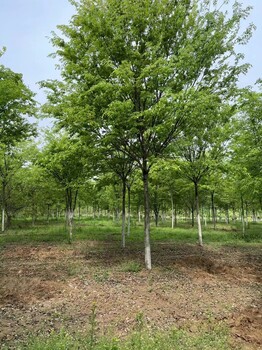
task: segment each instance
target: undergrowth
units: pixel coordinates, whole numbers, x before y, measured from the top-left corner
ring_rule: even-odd
[[[68,231],[63,222],[52,221],[48,224],[40,223],[34,226],[27,222],[16,224],[14,221],[14,226],[4,233],[0,234],[0,244],[13,243],[40,243],[44,242],[49,243],[68,243]],[[239,223],[235,225],[218,224],[215,231],[211,225],[203,226],[203,239],[205,244],[234,244],[257,243],[262,243],[262,223],[250,224],[249,228],[243,236],[242,230]],[[115,242],[121,242],[121,227],[120,222],[114,222],[109,220],[101,219],[87,220],[84,219],[75,221],[73,233],[73,241],[85,240],[89,240]],[[192,227],[186,223],[182,223],[173,229],[167,226],[162,226],[156,227],[152,223],[151,230],[152,241],[174,241],[196,244],[198,240],[197,227]],[[137,224],[131,227],[131,235],[126,237],[126,243],[143,242],[144,238],[143,229],[142,225]]]
[[[186,330],[175,328],[167,332],[156,330],[150,330],[145,327],[143,318],[143,314],[138,314],[136,318],[136,327],[132,334],[124,338],[112,337],[99,337],[96,333],[96,310],[94,304],[89,320],[90,324],[90,328],[88,333],[84,335],[73,335],[66,331],[54,332],[45,336],[31,336],[26,344],[21,345],[17,344],[16,349],[21,350],[77,350],[81,349],[86,350],[194,350],[224,350],[235,349],[230,343],[228,330],[223,324],[202,326],[197,333],[192,333]],[[4,346],[2,350],[8,350]]]

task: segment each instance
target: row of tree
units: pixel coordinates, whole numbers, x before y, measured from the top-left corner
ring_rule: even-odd
[[[150,225],[150,215],[153,210],[157,224],[160,210],[171,210],[172,223],[173,227],[176,219],[175,212],[186,207],[197,217],[199,242],[202,246],[201,211],[207,208],[206,193],[211,199],[211,212],[215,224],[215,206],[223,208],[229,220],[229,209],[235,218],[235,210],[240,209],[243,222],[248,210],[252,210],[254,218],[261,209],[261,93],[248,88],[240,90],[237,86],[238,77],[247,71],[248,65],[240,63],[244,56],[236,52],[236,47],[247,42],[252,32],[252,25],[239,34],[240,23],[249,14],[249,9],[244,9],[236,1],[231,14],[224,12],[218,1],[172,0],[124,0],[120,2],[116,0],[99,1],[87,0],[73,3],[77,11],[68,25],[58,26],[62,35],[53,34],[52,42],[60,59],[61,81],[45,81],[40,84],[47,90],[47,102],[42,108],[42,115],[55,118],[55,127],[50,132],[40,150],[31,151],[28,159],[19,156],[20,149],[16,142],[33,132],[23,117],[29,110],[17,108],[19,117],[26,129],[13,136],[7,126],[12,122],[14,107],[6,111],[7,121],[1,124],[1,143],[5,161],[1,164],[3,223],[7,204],[7,177],[13,178],[10,187],[14,191],[16,181],[20,180],[22,188],[27,186],[34,218],[39,198],[43,198],[49,209],[54,202],[59,213],[61,190],[65,192],[65,205],[71,238],[73,217],[79,193],[81,202],[108,210],[114,206],[120,180],[122,203],[122,245],[125,246],[126,206],[130,214],[131,204],[144,209],[145,263],[147,268],[151,270]],[[11,162],[15,167],[16,159],[23,162],[18,171],[29,176],[17,177],[17,171],[12,171]],[[28,97],[26,106],[33,108],[32,96]],[[5,76],[0,80],[4,87],[8,80]],[[33,187],[31,181],[35,175],[38,179]],[[23,106],[23,101],[16,100],[19,106]],[[91,194],[91,199],[86,199],[86,194]],[[51,184],[50,177],[58,186]],[[141,199],[140,182],[143,194]]]

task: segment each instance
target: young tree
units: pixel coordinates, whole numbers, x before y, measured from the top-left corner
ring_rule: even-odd
[[[230,118],[234,112],[235,108],[222,104],[219,97],[214,94],[210,94],[206,91],[199,96],[197,105],[191,113],[194,118],[189,127],[184,127],[184,132],[179,144],[177,153],[181,156],[180,166],[181,174],[193,183],[194,189],[198,229],[199,245],[203,246],[202,229],[200,213],[199,185],[203,178],[216,169],[223,158],[225,153],[226,143],[229,139],[229,124]]]
[[[46,169],[46,170],[65,191],[66,213],[67,223],[69,227],[69,242],[72,242],[73,226],[73,220],[79,188],[81,184],[83,184],[86,178],[88,168],[85,157],[85,150],[82,144],[77,140],[69,138],[66,133],[49,137],[48,143],[44,149],[39,161],[39,164]]]
[[[128,188],[128,197],[129,205],[128,207],[130,211],[130,190],[131,183],[130,179],[135,167],[134,162],[124,153],[120,151],[107,149],[101,149],[104,154],[106,163],[106,167],[107,167],[117,175],[121,181],[122,185],[122,247],[125,248],[126,226],[126,191]],[[129,213],[128,219],[130,216],[130,212]]]
[[[240,73],[246,71],[246,66],[238,65],[241,57],[235,53],[234,46],[247,40],[250,34],[249,28],[240,39],[238,34],[239,22],[248,15],[248,10],[242,10],[239,4],[235,4],[231,18],[216,7],[217,1],[175,0],[98,0],[73,1],[77,11],[69,25],[59,26],[62,33],[62,38],[54,34],[52,42],[57,49],[56,54],[61,59],[62,75],[72,91],[68,97],[68,107],[76,111],[61,117],[63,125],[69,127],[79,134],[87,130],[99,139],[106,140],[114,148],[127,154],[130,158],[138,163],[142,173],[144,192],[144,211],[145,263],[147,268],[151,270],[150,226],[149,219],[150,210],[149,201],[148,179],[151,167],[155,159],[163,155],[171,141],[177,136],[183,123],[188,119],[187,102],[193,103],[200,91],[207,88],[221,95],[230,95]]]

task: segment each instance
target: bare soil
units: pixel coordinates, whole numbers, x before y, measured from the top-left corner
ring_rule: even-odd
[[[139,263],[143,267],[143,246],[134,244],[124,250],[120,249],[115,242],[89,242],[76,242],[72,246],[47,244],[31,245],[7,245],[0,250],[0,346],[4,344],[11,349],[16,348],[17,342],[23,341],[31,334],[43,334],[56,330],[65,329],[73,333],[85,332],[89,326],[89,318],[95,302],[97,328],[100,333],[124,336],[134,329],[137,315],[142,311],[146,326],[167,330],[173,327],[182,328],[194,333],[198,331],[200,326],[209,322],[216,324],[223,322],[229,326],[233,345],[238,349],[262,349],[262,313],[261,302],[262,260],[261,247],[247,245],[243,247],[222,246],[218,248],[207,246],[203,248],[191,244],[157,243],[152,248],[153,270],[149,272],[143,268],[138,272],[126,272],[132,268],[131,262]]]

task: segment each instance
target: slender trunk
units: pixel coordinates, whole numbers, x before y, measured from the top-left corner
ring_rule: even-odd
[[[122,248],[125,248],[125,235],[126,217],[126,211],[125,207],[126,203],[126,182],[123,178],[122,180]]]
[[[177,226],[178,221],[177,208],[177,204],[175,201],[175,213],[174,211],[175,217],[175,226]]]
[[[191,226],[194,227],[194,204],[192,204],[191,207]]]
[[[241,214],[242,228],[242,232],[244,236],[245,234],[245,218],[244,203],[242,195],[241,198]]]
[[[50,204],[47,204],[47,224],[49,224],[50,212]]]
[[[175,220],[174,209],[174,203],[173,196],[172,192],[170,193],[171,199],[171,226],[173,230],[174,227]]]
[[[12,215],[10,215],[7,211],[6,225],[7,229],[10,228],[12,219]]]
[[[3,204],[2,206],[2,232],[6,231],[5,230],[5,209]]]
[[[236,210],[234,205],[232,209],[233,215],[233,222],[235,225],[236,221]]]
[[[73,197],[73,192],[72,188],[67,188],[66,191],[66,219],[69,230],[69,243],[72,243],[73,233],[73,222],[74,212],[76,205],[78,190],[76,190],[74,195]]]
[[[201,220],[200,216],[199,203],[198,183],[196,182],[194,182],[195,192],[196,210],[197,219],[198,229],[199,245],[202,246],[203,246],[202,233]]]
[[[245,221],[247,230],[249,227],[248,212],[248,204],[246,200],[245,204],[246,210],[246,220]]]
[[[130,184],[127,185],[128,193],[128,220],[127,235],[130,236],[131,219],[131,188]]]
[[[146,161],[144,161],[143,172],[143,176],[144,196],[144,234],[145,254],[145,265],[148,270],[151,270],[152,267],[151,262],[151,254],[150,233],[150,211],[149,198],[148,177],[149,170],[148,169]]]
[[[257,221],[257,217],[255,209],[253,207],[252,212],[252,219],[253,223],[256,223]]]
[[[6,231],[5,230],[5,205],[6,205],[5,201],[6,187],[6,183],[4,179],[2,182],[2,232]]]
[[[212,217],[213,227],[215,231],[216,228],[216,214],[214,202],[214,191],[211,191],[211,203]]]
[[[141,213],[140,208],[139,206],[138,213],[138,222],[141,223]]]
[[[74,213],[72,209],[68,209],[67,214],[67,219],[69,230],[69,241],[70,245],[72,243],[73,233],[73,219]]]
[[[229,214],[229,209],[227,205],[226,212],[226,222],[228,225],[230,221]]]
[[[156,228],[158,226],[159,216],[159,212],[158,208],[154,208],[154,212],[155,224]]]

